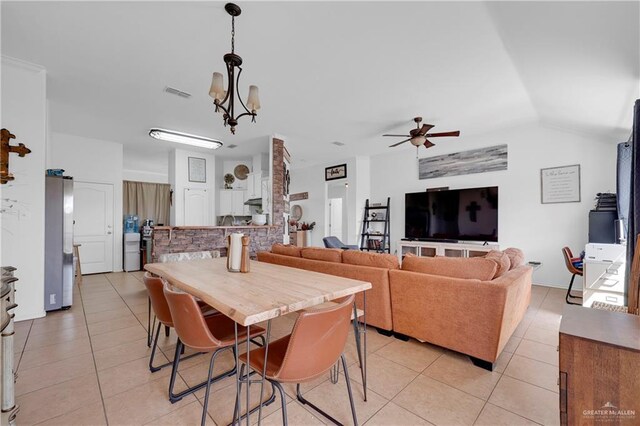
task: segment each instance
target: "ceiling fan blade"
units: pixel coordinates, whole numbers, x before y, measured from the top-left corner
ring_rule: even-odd
[[[446,132],[427,134],[424,136],[428,137],[447,137],[452,136],[456,137],[460,135],[460,131],[449,131],[451,132]]]
[[[390,137],[410,137],[410,135],[406,135],[390,134],[385,134],[381,136]]]
[[[428,124],[423,124],[419,131],[419,135],[423,136],[426,135],[427,132],[434,127],[434,125]]]
[[[395,147],[409,141],[411,138],[404,140],[400,142],[390,145],[389,147]]]
[[[426,138],[424,144],[425,148],[429,148],[435,146],[435,144],[434,144],[428,140]]]

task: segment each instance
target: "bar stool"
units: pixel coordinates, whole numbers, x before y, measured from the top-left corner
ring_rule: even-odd
[[[303,310],[298,317],[291,334],[269,344],[267,366],[264,365],[264,356],[267,349],[263,347],[249,351],[249,362],[251,369],[262,374],[264,378],[277,388],[281,397],[283,424],[287,425],[286,399],[284,391],[280,383],[296,383],[296,394],[298,401],[311,407],[336,424],[341,423],[302,396],[300,390],[300,383],[312,380],[326,373],[340,360],[343,367],[354,425],[357,425],[357,418],[346,361],[343,353],[350,326],[351,310],[355,298],[352,294],[327,308]],[[239,370],[242,378],[247,360],[247,354],[241,354],[239,358],[243,364]],[[236,409],[234,415],[234,423],[237,417],[239,402],[236,398]]]
[[[208,402],[210,391],[210,385],[222,376],[211,377],[216,357],[225,350],[234,349],[235,343],[235,322],[226,316],[221,314],[205,317],[195,298],[188,293],[172,290],[169,284],[164,284],[164,294],[174,321],[174,326],[181,342],[189,347],[202,352],[212,352],[209,368],[207,381],[205,382],[206,388],[201,424],[204,426],[206,421]],[[265,330],[257,326],[250,326],[249,336],[244,328],[238,331],[238,340],[243,341],[258,337],[263,337]],[[234,365],[233,371],[235,375],[236,366]]]
[[[80,257],[79,251],[79,247],[81,247],[81,244],[78,244],[74,243],[73,246],[73,255],[75,266],[75,272],[74,283],[79,286],[78,287],[82,285],[82,277]]]

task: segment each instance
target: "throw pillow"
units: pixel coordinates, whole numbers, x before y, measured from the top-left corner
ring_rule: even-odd
[[[494,278],[497,268],[497,262],[479,257],[471,258],[437,257],[421,257],[413,255],[408,255],[403,259],[402,266],[402,270],[455,278],[468,279],[478,279],[484,281],[488,281]]]
[[[347,250],[342,253],[342,262],[346,264],[358,265],[391,269],[399,269],[399,262],[396,256],[384,253],[371,253],[354,250]]]
[[[314,248],[301,248],[301,256],[304,258],[329,262],[341,263],[343,250],[341,249]]]
[[[495,261],[497,265],[497,269],[495,274],[494,279],[499,277],[510,270],[510,260],[507,254],[502,252],[498,250],[490,250],[483,258]]]
[[[510,260],[510,270],[520,266],[524,264],[525,259],[524,254],[521,249],[511,247],[504,250],[503,253],[507,254]]]
[[[272,246],[271,252],[274,254],[277,254],[295,257],[301,257],[301,248],[296,246],[281,244],[277,243]]]

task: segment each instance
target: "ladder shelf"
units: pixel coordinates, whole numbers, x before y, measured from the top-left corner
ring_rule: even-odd
[[[369,199],[367,199],[365,204],[363,221],[360,246],[360,251],[373,251],[381,253],[390,253],[390,197],[388,197],[386,205],[374,206],[370,205]],[[383,232],[371,232],[370,223],[383,223]],[[380,215],[385,215],[382,219],[376,218]]]

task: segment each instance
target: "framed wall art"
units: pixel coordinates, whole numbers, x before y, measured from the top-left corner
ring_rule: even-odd
[[[569,165],[564,166],[541,169],[541,204],[581,202],[580,185],[580,165]]]
[[[343,165],[334,166],[325,168],[325,181],[347,178],[347,164],[341,164]]]
[[[193,182],[206,183],[206,158],[188,157],[188,181]]]

